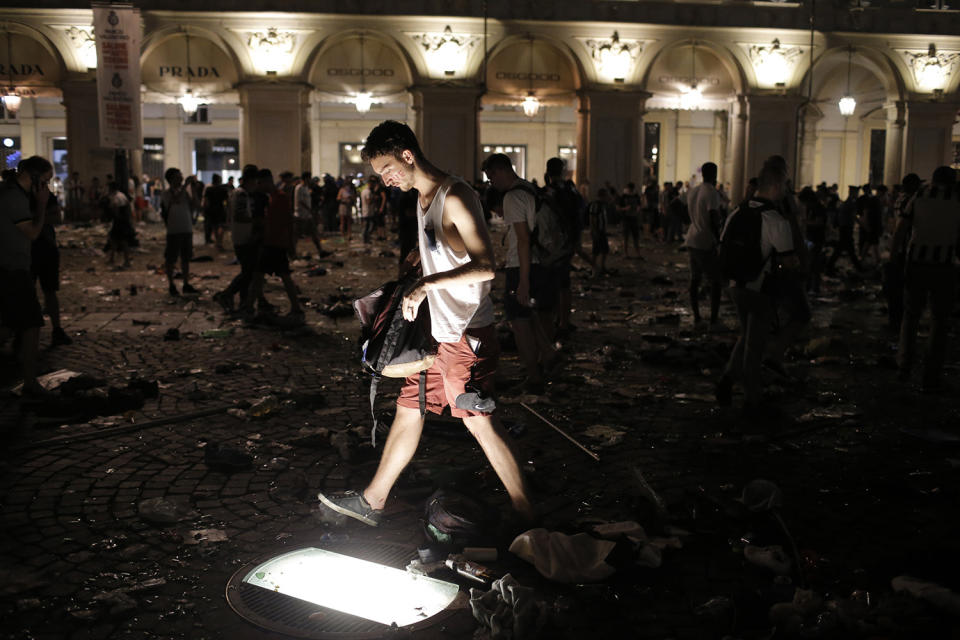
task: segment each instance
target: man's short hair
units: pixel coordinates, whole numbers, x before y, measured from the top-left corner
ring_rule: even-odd
[[[903,189],[912,192],[919,190],[921,183],[920,177],[915,173],[909,173],[901,180]]]
[[[366,162],[379,156],[390,155],[398,159],[402,159],[402,152],[408,150],[414,155],[415,159],[422,162],[425,158],[415,134],[406,124],[391,120],[386,120],[373,128],[368,135],[360,156]]]
[[[219,173],[214,173],[211,179],[211,183],[215,185],[218,185],[222,184],[222,177]]]
[[[718,168],[716,164],[712,162],[707,162],[702,165],[701,170],[702,177],[705,182],[713,182],[717,180]]]
[[[26,173],[34,175],[41,175],[53,170],[52,164],[46,159],[40,156],[35,155],[20,161],[17,166],[17,171],[21,173]]]
[[[260,168],[257,173],[257,177],[258,181],[268,181],[272,182],[273,178],[272,171],[268,168]]]
[[[948,166],[939,166],[933,173],[932,178],[932,182],[938,184],[948,186],[953,186],[956,181],[956,173],[954,169]]]
[[[566,163],[562,158],[556,157],[551,157],[546,164],[546,175],[553,177],[558,177],[562,176],[565,169]]]
[[[311,175],[310,171],[303,171],[301,175],[301,179],[305,181],[305,182],[310,180],[311,179]]]
[[[483,162],[481,167],[484,172],[502,170],[513,171],[513,164],[509,157],[502,153],[496,153],[487,157]]]
[[[179,174],[182,176],[182,172],[178,168],[174,167],[169,167],[164,173],[164,177],[167,182],[171,183],[173,177]]]
[[[779,166],[775,163],[765,163],[764,167],[762,168],[758,177],[758,184],[760,188],[771,187],[780,187],[786,184],[787,176],[783,167]]]

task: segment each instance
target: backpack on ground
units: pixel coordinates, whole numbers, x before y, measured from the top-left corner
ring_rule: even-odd
[[[374,405],[378,386],[382,377],[403,378],[420,373],[419,395],[421,416],[425,413],[425,386],[426,370],[431,367],[436,357],[438,345],[432,336],[429,306],[426,298],[421,304],[416,318],[412,323],[404,319],[401,306],[404,295],[419,278],[419,270],[412,269],[399,280],[389,282],[367,295],[353,302],[354,309],[361,323],[361,365],[373,376],[370,389],[370,401],[373,424],[372,442],[376,446],[377,419]]]
[[[719,252],[719,263],[721,276],[726,280],[733,280],[740,286],[757,279],[762,273],[765,261],[762,254],[761,241],[762,212],[772,205],[765,201],[749,200],[742,203],[728,218],[721,237]]]
[[[497,516],[487,505],[472,497],[448,488],[440,488],[427,499],[424,515],[424,529],[429,540],[442,546],[461,547],[484,542],[484,536],[490,532],[485,523],[491,523]]]
[[[539,193],[526,184],[520,183],[507,191],[519,189],[531,194],[535,200],[535,223],[530,235],[531,239],[531,249],[539,264],[546,266],[553,266],[568,256],[569,234],[569,226],[562,217],[561,204],[548,189]]]

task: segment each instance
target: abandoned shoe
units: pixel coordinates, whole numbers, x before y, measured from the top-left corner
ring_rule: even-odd
[[[360,492],[352,491],[348,491],[327,496],[321,492],[316,495],[322,504],[338,513],[342,514],[374,527],[379,526],[382,515],[382,510],[373,509]]]

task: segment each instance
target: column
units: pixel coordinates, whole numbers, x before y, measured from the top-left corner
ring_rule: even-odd
[[[643,117],[645,101],[652,94],[642,91],[609,91],[587,90],[580,92],[580,108],[578,112],[579,155],[578,179],[587,178],[594,189],[608,180],[619,186],[632,181],[640,185],[643,174]]]
[[[812,105],[806,105],[801,116],[800,147],[798,177],[795,187],[798,189],[804,186],[815,186],[815,170],[817,139],[817,124],[824,117],[819,109]]]
[[[412,89],[415,131],[424,153],[430,162],[442,170],[458,176],[470,182],[480,177],[479,110],[481,93],[479,87],[459,87],[419,86]]]
[[[291,83],[258,83],[239,86],[241,110],[240,137],[240,166],[251,163],[270,169],[276,174],[288,170],[297,174],[310,168],[311,158],[311,143],[308,122],[309,90],[306,85]]]
[[[729,118],[728,150],[726,156],[727,167],[725,174],[731,185],[730,201],[737,204],[742,198],[745,192],[745,181],[744,177],[747,121],[747,106],[745,96],[739,95],[732,107],[732,111]]]
[[[885,151],[884,160],[884,183],[890,187],[900,182],[904,174],[902,170],[903,154],[903,136],[906,119],[906,103],[902,101],[885,104],[886,118]]]
[[[71,172],[77,171],[83,184],[88,185],[94,176],[99,177],[102,182],[107,174],[113,174],[114,153],[112,149],[104,149],[99,146],[98,100],[95,80],[66,80],[61,86],[64,105],[66,112],[67,150],[68,165]]]
[[[745,163],[745,179],[758,175],[766,159],[773,155],[779,155],[786,159],[789,175],[796,175],[796,133],[798,110],[802,99],[794,96],[764,96],[753,95],[747,96],[748,112]]]
[[[185,163],[182,151],[183,143],[183,125],[184,115],[177,103],[163,105],[163,138],[164,168],[179,168],[184,175],[191,174],[191,167]]]
[[[902,168],[903,173],[915,172],[923,179],[930,180],[933,172],[937,167],[950,164],[952,159],[952,129],[958,112],[958,102],[908,102],[907,107],[907,119],[905,129],[904,158]]]
[[[38,139],[36,111],[36,102],[34,98],[23,98],[20,109],[17,114],[17,119],[20,125],[21,149],[22,157],[25,158],[36,155],[46,155],[46,151],[42,149],[42,145]]]

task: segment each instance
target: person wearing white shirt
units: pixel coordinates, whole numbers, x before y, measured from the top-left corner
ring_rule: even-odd
[[[694,322],[698,324],[701,320],[699,306],[699,291],[702,280],[706,277],[710,284],[710,325],[717,325],[722,291],[722,284],[717,253],[721,223],[727,207],[727,201],[716,188],[717,172],[717,164],[708,161],[700,168],[704,182],[688,191],[688,202],[690,217],[690,224],[686,234],[684,244],[687,248],[690,264],[690,280],[689,293]]]

